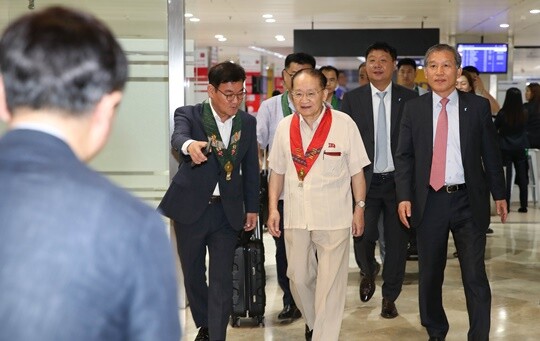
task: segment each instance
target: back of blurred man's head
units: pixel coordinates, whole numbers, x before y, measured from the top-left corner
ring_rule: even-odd
[[[31,123],[47,124],[58,130],[80,159],[89,160],[104,146],[110,131],[115,110],[121,99],[121,94],[127,80],[128,65],[126,56],[108,28],[101,22],[89,14],[61,7],[53,7],[22,16],[7,27],[0,40],[0,118],[7,121],[12,125]]]
[[[26,15],[13,22],[7,27],[0,40],[0,70],[4,85],[7,108],[12,115],[16,115],[18,109],[43,110],[53,110],[79,115],[91,111],[104,95],[123,89],[127,79],[127,60],[123,51],[107,27],[91,15],[60,7],[52,7],[44,10]]]

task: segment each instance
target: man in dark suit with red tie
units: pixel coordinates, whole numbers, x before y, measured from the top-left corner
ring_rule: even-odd
[[[492,122],[489,102],[484,98],[455,90],[455,83],[461,72],[461,58],[454,48],[444,43],[428,48],[425,59],[425,75],[433,92],[410,101],[405,105],[396,157],[396,183],[399,206],[398,213],[403,225],[417,227],[419,266],[419,300],[421,323],[427,330],[430,340],[445,340],[449,325],[442,303],[442,288],[446,263],[448,236],[451,230],[458,252],[470,323],[468,340],[489,340],[491,296],[484,260],[486,241],[485,233],[490,223],[490,210],[489,193],[493,195],[501,222],[505,222],[507,215],[504,175],[494,126]]]
[[[416,92],[393,83],[392,77],[396,67],[397,51],[386,43],[378,42],[371,45],[366,51],[366,67],[369,83],[345,94],[342,103],[341,110],[353,118],[361,134],[366,151],[372,163],[364,168],[367,190],[365,213],[365,231],[363,236],[354,238],[354,249],[356,261],[364,275],[360,284],[360,299],[364,302],[369,301],[375,292],[375,277],[381,268],[375,259],[375,243],[379,238],[378,226],[379,216],[383,215],[384,235],[386,250],[383,268],[382,305],[381,316],[385,318],[396,318],[398,314],[395,302],[401,291],[405,273],[408,236],[408,231],[400,223],[397,214],[397,205],[394,178],[394,165],[393,156],[396,150],[403,105],[406,101],[419,96]]]

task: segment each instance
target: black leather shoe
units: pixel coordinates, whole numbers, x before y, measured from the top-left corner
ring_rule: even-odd
[[[519,213],[527,213],[528,211],[527,207],[520,207],[518,210]]]
[[[394,318],[398,316],[398,312],[396,308],[395,303],[385,298],[384,297],[382,301],[382,305],[381,316],[384,318],[390,319]]]
[[[360,298],[362,302],[366,302],[370,300],[374,293],[376,288],[374,278],[372,277],[364,277],[361,281],[359,290]]]
[[[486,234],[493,234],[494,232],[495,231],[491,228],[489,228],[486,230]]]
[[[440,338],[442,337],[430,337],[428,341],[445,341],[445,338],[444,337]]]
[[[199,330],[199,331],[196,338],[195,337],[195,341],[207,341],[209,340],[209,336],[208,329],[207,327],[201,327]]]
[[[310,330],[309,329],[309,328],[306,324],[305,327],[305,337],[306,341],[310,341],[312,340],[313,330],[314,329]]]
[[[301,317],[302,315],[299,309],[294,304],[292,305],[285,305],[282,311],[279,313],[278,318],[279,320],[292,319],[297,319]]]

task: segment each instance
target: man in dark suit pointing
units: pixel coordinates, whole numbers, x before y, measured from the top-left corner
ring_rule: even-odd
[[[232,306],[232,271],[234,252],[239,230],[252,230],[256,226],[259,207],[259,168],[255,118],[239,109],[245,94],[244,83],[246,76],[243,67],[231,62],[223,62],[210,68],[208,75],[209,81],[207,89],[209,99],[197,105],[178,108],[174,115],[175,127],[171,142],[173,147],[178,150],[183,159],[175,176],[159,207],[166,216],[173,219],[179,254],[183,270],[186,293],[195,323],[200,329],[196,340],[225,340],[227,324]],[[209,283],[206,282],[205,256],[207,247],[209,255]]]
[[[358,126],[368,155],[372,163],[364,169],[367,188],[364,236],[354,238],[354,251],[357,262],[365,275],[360,284],[360,299],[365,302],[370,300],[375,291],[375,278],[380,268],[375,259],[375,242],[379,239],[378,222],[382,212],[386,252],[383,269],[382,303],[381,316],[385,318],[394,318],[399,315],[394,303],[401,291],[405,272],[408,232],[400,223],[397,214],[397,206],[394,179],[394,155],[397,145],[401,117],[404,102],[419,95],[416,92],[393,83],[392,76],[396,67],[397,51],[386,43],[375,43],[366,50],[366,69],[370,83],[348,92],[344,95],[341,110],[350,115]]]
[[[442,305],[442,288],[447,256],[448,234],[452,232],[458,252],[467,305],[470,327],[467,340],[489,340],[491,296],[484,260],[486,233],[490,220],[490,191],[496,203],[497,211],[503,224],[507,216],[504,175],[488,100],[475,95],[455,90],[455,83],[461,72],[461,58],[454,48],[444,43],[428,48],[425,59],[425,73],[432,92],[410,101],[405,105],[396,157],[396,181],[400,220],[407,226],[416,226],[419,258],[419,299],[421,323],[426,328],[431,340],[444,340],[449,328],[448,321]]]

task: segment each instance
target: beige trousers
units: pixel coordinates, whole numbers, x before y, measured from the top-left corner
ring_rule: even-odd
[[[308,327],[313,330],[313,341],[337,341],[339,337],[346,298],[351,228],[335,230],[321,230],[311,231],[299,229],[286,229],[285,238],[288,267],[287,274],[290,280],[291,291],[296,304],[300,310]]]

